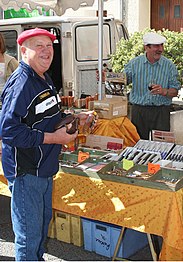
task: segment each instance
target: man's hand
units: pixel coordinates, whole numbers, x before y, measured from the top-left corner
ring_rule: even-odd
[[[160,95],[170,97],[176,97],[178,93],[178,90],[174,88],[164,88],[160,85],[155,84],[153,85],[152,86],[151,93],[154,95]]]
[[[77,139],[76,138],[78,134],[77,128],[75,133],[71,132],[69,134],[69,130],[71,130],[73,126],[72,125],[72,121],[69,123],[62,125],[57,125],[56,127],[56,131],[52,133],[44,133],[44,139],[43,143],[46,144],[60,144],[64,145],[69,143],[75,139]],[[95,127],[98,117],[97,113],[93,111],[89,111],[85,112],[82,112],[76,115],[75,118],[78,119],[79,119],[79,123],[82,127],[83,125],[83,131],[85,134],[85,129],[89,129],[91,130]],[[76,130],[74,129],[73,129],[74,131]]]
[[[75,115],[70,115],[66,116],[67,117],[61,119],[61,120],[55,127],[56,130],[60,128],[66,127],[66,132],[69,134],[74,134],[78,129],[79,123],[80,121],[79,117],[73,116]]]
[[[83,126],[82,132],[83,134],[88,133],[90,133],[91,130],[92,132],[92,130],[96,125],[98,118],[98,116],[96,112],[94,111],[90,111],[86,112],[81,112],[78,116],[80,120],[80,125]]]
[[[82,125],[82,126],[87,122],[92,122],[93,117],[94,119],[94,113],[96,112],[92,111],[85,111],[87,112],[82,112],[77,115],[77,116],[80,120],[80,125]]]
[[[163,89],[161,85],[155,84],[154,83],[151,87],[151,93],[154,95],[158,95],[156,94],[162,95],[162,93]]]
[[[51,133],[44,133],[44,139],[43,143],[46,144],[60,144],[64,145],[69,143],[74,140],[77,136],[78,135],[78,131],[77,131],[73,134],[68,134],[67,131],[66,127],[64,127],[57,129],[55,132]]]

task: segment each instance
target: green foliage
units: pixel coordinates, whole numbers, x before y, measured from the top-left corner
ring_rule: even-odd
[[[111,55],[110,63],[114,72],[122,72],[124,67],[131,59],[144,53],[144,47],[143,43],[142,38],[144,34],[151,31],[155,32],[155,30],[153,29],[146,28],[145,30],[138,32],[136,32],[132,35],[131,35],[129,40],[127,40],[121,39],[117,45],[115,53]],[[177,67],[179,74],[181,83],[183,84],[183,75],[182,77],[183,69],[183,52],[182,54],[183,46],[183,33],[180,33],[163,29],[162,31],[158,31],[156,32],[164,36],[167,40],[165,44],[164,45],[164,53],[163,55],[171,60]]]

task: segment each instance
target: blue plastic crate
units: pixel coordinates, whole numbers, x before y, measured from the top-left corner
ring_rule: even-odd
[[[94,251],[98,254],[103,255],[101,256],[111,257],[111,229],[112,229],[110,225],[105,223],[99,222],[94,222],[94,234],[93,243]]]
[[[123,241],[120,245],[117,255],[117,257],[127,258],[133,255],[139,250],[146,246],[148,243],[147,235],[144,233],[139,232],[132,229],[128,229],[128,227],[125,231],[123,238]],[[114,254],[115,248],[120,234],[121,228],[122,227],[114,226],[111,229],[111,258]]]
[[[84,249],[90,251],[94,251],[93,244],[93,234],[94,230],[93,229],[94,225],[93,221],[85,218],[81,218],[83,230],[84,244]]]
[[[86,250],[93,251],[103,256],[109,257],[113,257],[116,245],[121,231],[121,227],[110,224],[84,218],[82,218],[83,231],[84,237],[84,249]],[[130,229],[126,229],[124,236],[123,241],[120,245],[117,255],[117,257],[127,258],[131,256],[144,247],[148,244],[148,242],[146,234]]]
[[[111,257],[111,243],[110,238],[111,227],[109,224],[94,220],[87,219],[85,218],[81,218],[82,223],[83,227],[84,241],[84,249],[89,251],[93,251],[97,253],[98,254],[108,257]]]

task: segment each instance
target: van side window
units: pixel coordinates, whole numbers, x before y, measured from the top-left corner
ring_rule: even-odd
[[[117,30],[119,35],[119,39],[123,38],[127,40],[128,38],[129,40],[129,35],[127,30],[123,24],[122,23],[118,23],[117,26]]]
[[[18,36],[17,32],[14,30],[7,31],[9,30],[5,31],[0,31],[3,35],[5,40],[7,52],[8,54],[14,57],[18,60],[18,57],[17,44],[16,40]]]
[[[76,42],[76,60],[80,62],[83,61],[98,61],[98,25],[80,25],[75,28]],[[110,43],[111,35],[110,28],[108,24],[104,24],[103,27],[103,59],[109,59],[109,55],[111,54],[111,41]]]

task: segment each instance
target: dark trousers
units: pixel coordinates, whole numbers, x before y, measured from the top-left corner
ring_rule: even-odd
[[[132,122],[136,127],[138,133],[141,139],[149,140],[149,133],[153,130],[170,131],[170,106],[148,106],[132,105],[132,116],[131,120]]]

